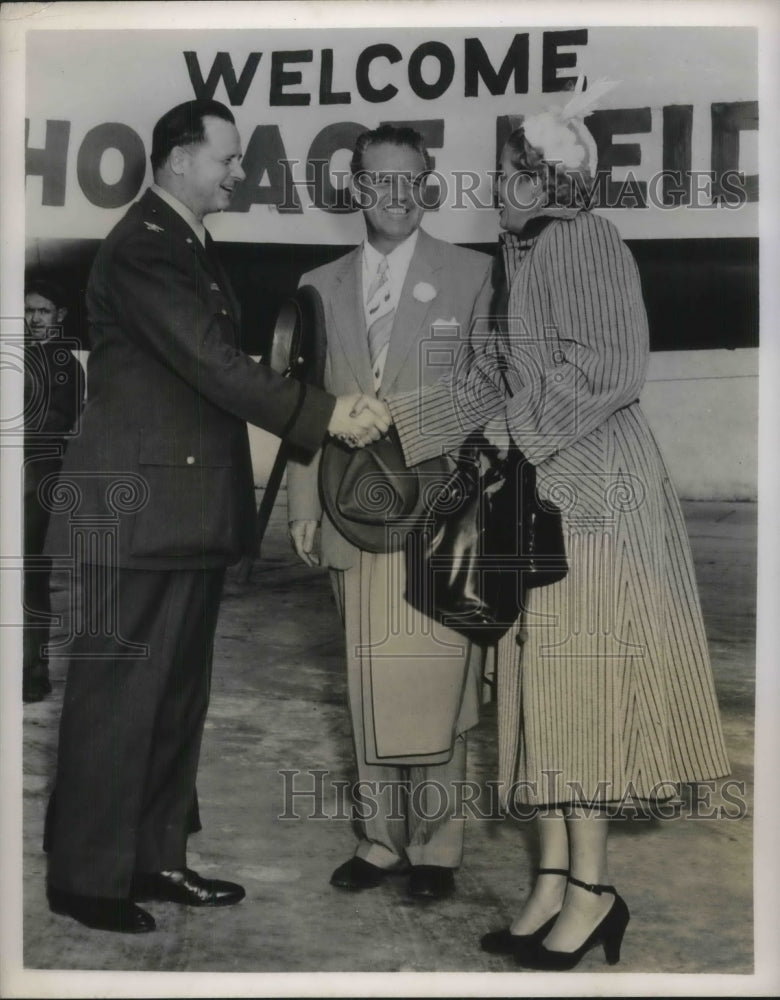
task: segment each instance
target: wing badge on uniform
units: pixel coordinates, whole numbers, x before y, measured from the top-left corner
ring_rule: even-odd
[[[163,227],[153,223],[144,220],[144,224],[148,230],[155,232],[164,232]]]

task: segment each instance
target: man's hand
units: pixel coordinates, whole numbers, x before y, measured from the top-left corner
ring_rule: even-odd
[[[369,409],[376,416],[385,420],[389,428],[393,423],[393,417],[386,403],[374,397],[363,395],[358,400],[353,409],[353,415],[357,416]]]
[[[319,556],[313,551],[315,534],[318,524],[317,520],[293,520],[288,524],[289,537],[294,550],[301,560],[309,566],[318,566],[320,562]]]
[[[327,432],[353,447],[364,446],[377,439],[388,430],[392,420],[385,404],[379,400],[360,394],[338,397]]]

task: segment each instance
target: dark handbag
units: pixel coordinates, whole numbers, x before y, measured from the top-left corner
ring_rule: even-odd
[[[563,580],[568,570],[560,511],[552,505],[540,502],[536,492],[536,469],[514,445],[502,460],[478,431],[464,442],[454,472],[433,500],[422,529],[407,538],[406,553],[407,584],[405,598],[413,607],[480,645],[489,645],[501,638],[521,615],[526,590]]]

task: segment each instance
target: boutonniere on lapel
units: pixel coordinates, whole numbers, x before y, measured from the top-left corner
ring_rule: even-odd
[[[413,297],[418,301],[423,303],[432,301],[436,297],[437,293],[436,289],[433,286],[426,282],[418,282],[414,287],[412,291]]]
[[[146,226],[148,230],[155,232],[164,232],[164,228],[152,222],[144,221],[144,225]]]

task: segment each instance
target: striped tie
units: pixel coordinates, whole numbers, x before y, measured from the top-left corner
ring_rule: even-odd
[[[367,310],[368,328],[368,340],[372,367],[376,376],[375,366],[383,351],[389,342],[394,318],[395,310],[391,302],[391,293],[387,271],[389,267],[387,258],[383,257],[379,263],[376,276],[369,289]]]

